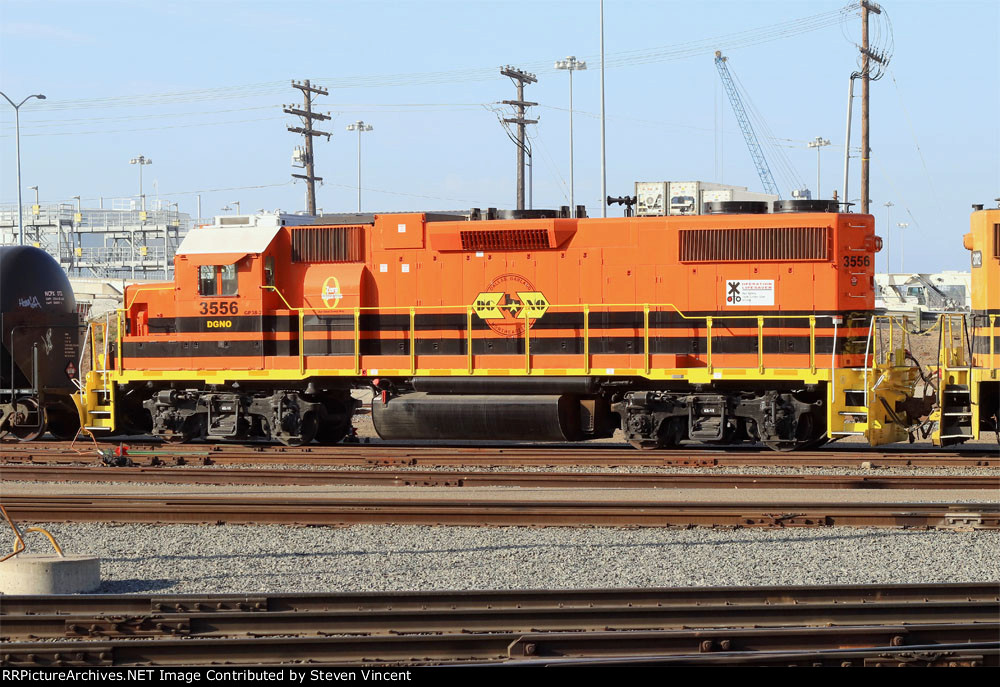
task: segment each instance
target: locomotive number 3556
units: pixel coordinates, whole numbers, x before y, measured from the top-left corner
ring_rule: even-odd
[[[200,302],[200,313],[204,315],[234,315],[238,313],[237,301],[225,302],[211,301],[213,302]]]
[[[851,267],[870,266],[870,257],[866,255],[864,256],[843,256],[843,262],[845,267]]]

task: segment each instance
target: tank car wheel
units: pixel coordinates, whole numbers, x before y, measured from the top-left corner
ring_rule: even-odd
[[[71,440],[75,438],[80,428],[80,424],[79,415],[74,411],[63,406],[49,407],[46,411],[48,431],[58,440],[65,441]]]
[[[10,433],[20,441],[25,442],[37,440],[45,433],[46,420],[44,410],[40,408],[36,400],[30,397],[22,397],[15,402],[15,419],[23,424],[10,423]]]

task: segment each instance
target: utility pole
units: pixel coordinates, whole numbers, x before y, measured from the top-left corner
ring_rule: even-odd
[[[861,0],[862,18],[862,117],[861,192],[861,214],[868,214],[870,201],[870,121],[869,112],[870,108],[869,91],[871,76],[871,61],[876,62],[884,66],[887,61],[883,57],[872,52],[869,43],[869,16],[871,12],[881,15],[882,11],[877,4]]]
[[[516,107],[517,116],[513,118],[504,118],[503,122],[517,124],[518,130],[516,143],[517,147],[517,175],[516,179],[517,201],[517,210],[525,210],[525,181],[524,177],[526,141],[525,128],[527,124],[535,124],[538,120],[525,119],[525,109],[539,103],[524,101],[524,84],[537,83],[536,76],[507,65],[500,70],[501,75],[509,77],[517,84],[517,100],[504,100],[503,103]]]
[[[306,175],[292,174],[293,178],[300,178],[306,180],[307,187],[306,204],[306,211],[311,215],[316,215],[315,181],[322,181],[322,177],[316,177],[314,173],[313,136],[326,136],[328,141],[333,134],[313,129],[313,120],[321,121],[330,119],[330,115],[312,112],[312,94],[328,95],[328,91],[321,87],[313,86],[308,79],[303,82],[292,81],[291,86],[303,91],[304,104],[302,109],[298,109],[293,106],[285,105],[283,111],[287,114],[292,114],[302,118],[304,126],[300,127],[287,126],[288,131],[301,134],[305,137],[305,156],[303,161],[305,165]]]

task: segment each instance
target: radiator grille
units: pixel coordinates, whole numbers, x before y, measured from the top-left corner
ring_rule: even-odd
[[[774,261],[824,261],[829,259],[829,227],[766,227],[762,228],[719,229],[685,229],[680,231],[680,262]]]
[[[292,228],[292,261],[316,263],[329,262],[355,262],[363,260],[363,226],[339,226],[329,227]]]
[[[461,242],[463,250],[488,251],[518,250],[542,249],[550,247],[548,231],[544,229],[519,229],[517,230],[501,230],[461,231]]]

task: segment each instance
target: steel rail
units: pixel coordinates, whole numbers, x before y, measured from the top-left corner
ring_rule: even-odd
[[[31,615],[3,616],[2,637],[7,640],[74,638],[89,639],[191,637],[370,635],[399,634],[666,630],[696,628],[846,626],[990,623],[1000,618],[1000,601],[947,601],[943,602],[911,602],[718,605],[671,607],[623,607],[578,608],[484,609],[472,610],[444,609],[345,611],[220,612],[205,614],[160,613],[120,616],[94,615]]]
[[[554,500],[452,500],[421,498],[322,498],[285,495],[279,498],[235,494],[216,497],[196,495],[98,495],[23,493],[3,497],[5,507],[12,518],[34,522],[81,522],[283,524],[343,526],[359,524],[497,526],[636,526],[821,527],[826,526],[973,529],[1000,529],[1000,506],[996,503],[733,503],[643,501],[634,500],[609,502]]]
[[[54,465],[7,465],[0,472],[0,481],[63,481],[230,485],[377,485],[384,486],[483,487],[492,486],[593,488],[718,489],[924,489],[936,490],[973,489],[1000,489],[1000,476],[946,475],[744,475],[713,473],[689,474],[443,471],[339,470],[312,470],[266,469],[240,470],[204,468],[67,466]]]
[[[1000,667],[1000,642],[970,644],[932,645],[901,648],[886,647],[866,649],[844,649],[760,652],[719,652],[669,656],[653,655],[618,658],[561,658],[514,660],[505,662],[504,666],[521,667],[624,667],[709,666],[732,667],[738,666],[773,667]],[[478,664],[488,667],[491,663]]]
[[[354,663],[369,665],[404,663],[424,664],[557,657],[615,657],[730,652],[816,651],[843,648],[861,649],[942,646],[942,650],[952,650],[956,644],[973,648],[995,642],[1000,630],[1000,622],[964,624],[930,624],[851,627],[761,628],[641,631],[462,634],[254,638],[222,639],[108,640],[82,642],[78,640],[3,644],[0,648],[0,663],[5,667],[52,666],[207,665],[316,665]]]
[[[980,601],[1000,601],[1000,581],[924,584],[712,587],[689,587],[593,589],[462,590],[458,591],[405,591],[266,594],[194,594],[140,595],[136,594],[8,595],[0,597],[0,616],[25,615],[204,613],[239,611],[276,612],[403,610],[541,609],[552,607],[646,607],[703,605],[845,603]]]
[[[382,443],[292,447],[278,445],[188,444],[179,446],[145,442],[126,442],[130,448],[129,457],[135,464],[190,463],[233,465],[252,463],[292,465],[397,465],[430,467],[483,465],[494,466],[680,466],[703,467],[728,466],[871,467],[1000,467],[1000,454],[994,450],[962,450],[918,449],[883,451],[866,447],[785,453],[736,447],[691,448],[642,452],[616,445],[597,444],[586,447],[562,445],[536,446],[402,446]],[[0,451],[4,463],[40,463],[71,464],[95,461],[98,449],[114,449],[117,443],[79,444],[71,451],[65,442],[4,443]]]

